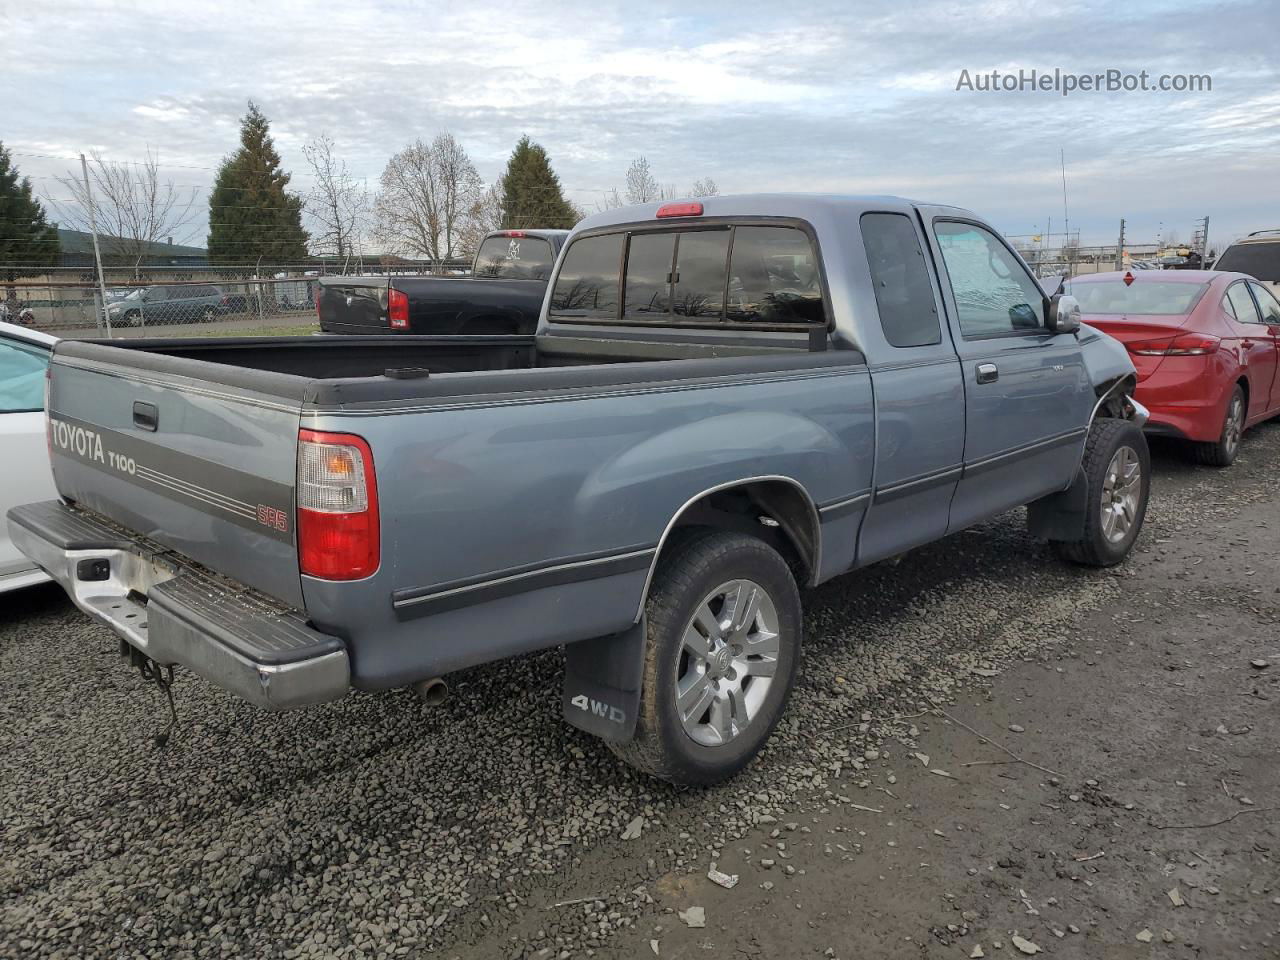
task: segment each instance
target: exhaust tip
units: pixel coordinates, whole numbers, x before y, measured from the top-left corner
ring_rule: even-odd
[[[412,686],[413,691],[423,703],[429,706],[440,706],[448,699],[449,689],[447,682],[438,676],[416,682]]]

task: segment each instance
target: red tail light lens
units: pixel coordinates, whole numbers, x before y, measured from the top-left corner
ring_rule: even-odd
[[[1132,354],[1144,356],[1198,356],[1211,354],[1217,351],[1220,345],[1220,339],[1209,335],[1197,334],[1185,334],[1170,341],[1165,339],[1128,343],[1128,349]]]
[[[407,294],[391,287],[388,292],[388,319],[390,328],[400,330],[409,329],[409,304]]]
[[[297,480],[297,525],[299,564],[302,574],[323,579],[343,581],[365,578],[375,572],[380,564],[380,533],[376,479],[371,451],[365,440],[355,435],[300,430],[299,434]]]
[[[323,291],[322,287],[317,286],[313,297],[316,313],[317,321],[321,321],[321,303]]]
[[[665,218],[699,216],[703,215],[703,204],[699,202],[668,203],[659,208],[656,218]]]

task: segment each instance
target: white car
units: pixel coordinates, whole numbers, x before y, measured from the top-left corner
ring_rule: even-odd
[[[45,374],[56,337],[0,321],[0,593],[43,582],[50,578],[12,545],[4,518],[9,508],[31,502],[57,498],[47,447],[44,407]]]

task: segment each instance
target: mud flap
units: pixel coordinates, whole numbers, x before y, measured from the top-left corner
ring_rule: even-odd
[[[643,617],[640,623],[621,633],[565,645],[565,677],[562,695],[562,713],[568,723],[603,739],[619,743],[631,740],[634,734],[643,678],[646,625]]]
[[[1070,542],[1080,540],[1084,535],[1086,519],[1088,482],[1084,470],[1080,467],[1071,486],[1067,490],[1044,497],[1028,505],[1028,530],[1034,536],[1044,540]]]

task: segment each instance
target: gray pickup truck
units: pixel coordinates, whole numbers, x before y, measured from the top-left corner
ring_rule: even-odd
[[[967,211],[886,197],[756,195],[611,210],[579,224],[556,262],[536,336],[60,341],[50,366],[49,437],[59,500],[18,507],[7,514],[13,541],[66,588],[79,607],[123,637],[122,651],[146,669],[180,664],[263,708],[282,709],[341,698],[350,690],[438,689],[441,675],[506,656],[564,646],[563,715],[643,770],[678,783],[711,783],[738,771],[761,747],[782,713],[801,658],[800,590],[1027,504],[1030,528],[1071,562],[1110,566],[1128,555],[1144,519],[1150,472],[1133,367],[1120,344],[1085,326],[1071,297],[1043,291],[1022,260],[992,228]]]

